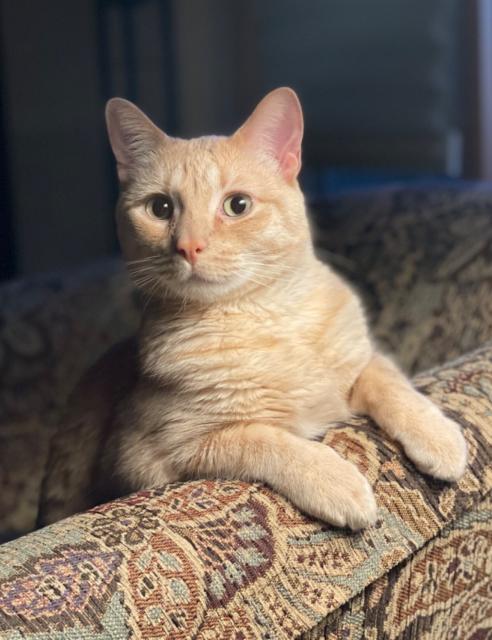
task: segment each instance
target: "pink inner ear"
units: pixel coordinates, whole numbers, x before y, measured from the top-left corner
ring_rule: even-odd
[[[275,158],[278,162],[285,179],[289,181],[297,177],[301,167],[301,146],[303,131],[303,121],[302,112],[298,98],[292,90],[287,88],[280,88],[267,95],[259,104],[250,117],[238,132],[242,140],[254,149],[259,150]]]
[[[290,181],[298,176],[301,166],[300,153],[296,154],[289,152],[283,157],[281,163],[282,171],[285,178]]]

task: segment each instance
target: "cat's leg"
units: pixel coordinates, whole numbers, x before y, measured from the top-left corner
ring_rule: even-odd
[[[187,451],[181,451],[178,466],[182,466],[186,475],[194,477],[212,477],[264,482],[288,498],[302,511],[337,526],[347,526],[355,530],[375,523],[377,509],[372,489],[367,481],[354,465],[340,457],[333,449],[321,443],[306,440],[276,426],[257,424],[248,424],[226,428],[211,434]]]
[[[440,409],[427,398],[414,389],[409,381],[389,359],[379,354],[375,354],[354,384],[351,397],[351,407],[354,412],[372,417],[384,431],[402,444],[407,455],[421,471],[440,479],[448,481],[455,481],[461,477],[466,467],[466,443],[460,428],[456,423],[444,416]]]

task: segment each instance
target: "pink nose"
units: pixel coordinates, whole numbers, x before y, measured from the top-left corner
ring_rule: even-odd
[[[177,252],[185,258],[191,265],[195,264],[198,258],[198,254],[204,249],[206,245],[204,241],[192,239],[193,240],[179,240],[176,246]]]

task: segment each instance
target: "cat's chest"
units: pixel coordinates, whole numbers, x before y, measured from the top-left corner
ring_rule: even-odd
[[[362,359],[357,355],[358,343],[365,344],[363,323],[359,321],[351,328],[349,318],[357,318],[357,313],[316,313],[294,310],[289,314],[227,314],[180,320],[167,324],[159,323],[147,329],[147,334],[141,337],[141,365],[144,372],[160,382],[163,406],[170,407],[168,392],[172,390],[172,405],[187,415],[218,424],[232,416],[246,420],[260,421],[268,417],[308,437],[318,436],[329,422],[346,418],[348,410],[347,399]]]
[[[337,328],[323,322],[323,318],[300,317],[282,317],[272,314],[242,314],[237,313],[202,318],[195,322],[174,323],[149,336],[146,341],[143,364],[147,371],[165,381],[171,381],[179,386],[240,385],[245,381],[271,388],[280,388],[287,392],[300,387],[307,389],[313,384],[318,387],[329,371],[337,368],[343,348],[337,349]]]

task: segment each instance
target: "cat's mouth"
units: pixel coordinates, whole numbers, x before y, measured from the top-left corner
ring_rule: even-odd
[[[186,279],[180,283],[186,296],[190,295],[193,297],[204,298],[208,300],[225,295],[237,289],[243,284],[243,280],[234,275],[220,274],[210,274],[193,268]]]
[[[218,273],[213,269],[209,269],[204,265],[190,265],[183,262],[177,266],[171,287],[179,294],[189,297],[206,298],[207,300],[222,296],[239,287],[243,284],[244,280],[235,273]]]
[[[196,265],[192,266],[186,263],[185,269],[180,269],[180,273],[183,284],[200,285],[222,285],[229,278],[219,275],[219,276],[208,273],[206,268],[200,267]]]

